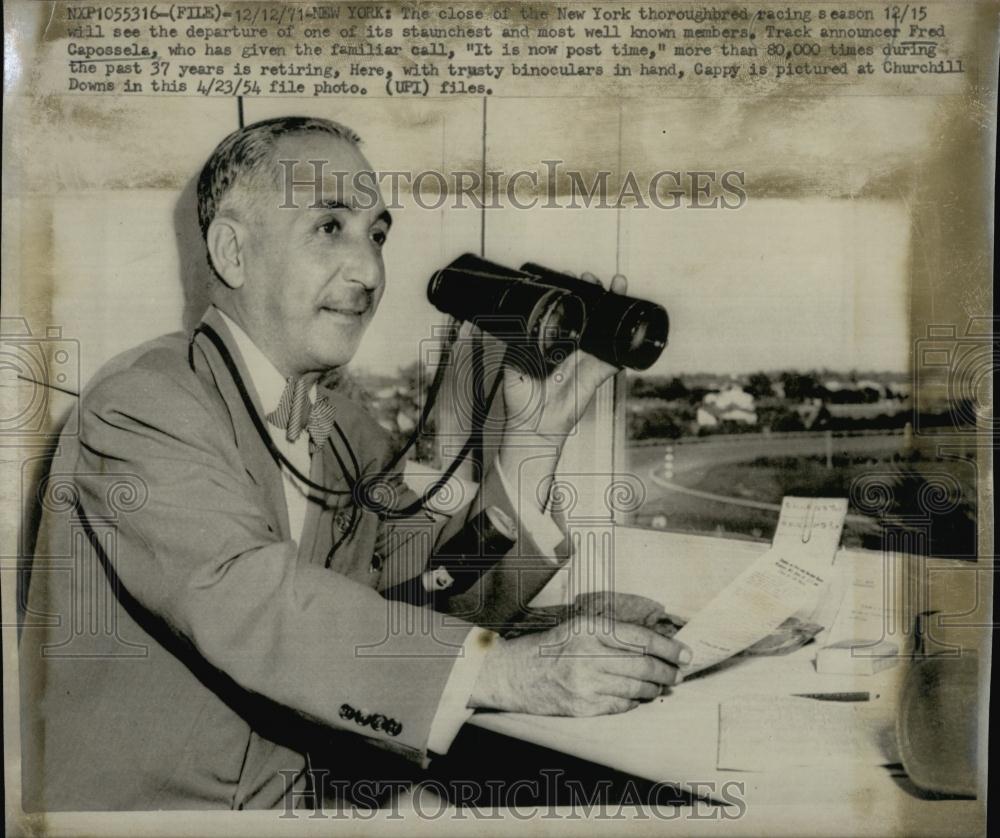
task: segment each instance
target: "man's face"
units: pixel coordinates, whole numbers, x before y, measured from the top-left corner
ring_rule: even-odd
[[[289,195],[282,184],[274,193],[255,197],[255,217],[247,221],[248,239],[243,247],[245,280],[239,304],[246,328],[283,374],[292,375],[342,366],[352,358],[381,298],[385,282],[382,250],[392,220],[374,186],[374,175],[359,181],[358,173],[371,173],[370,166],[353,143],[327,134],[311,133],[285,136],[276,143],[274,159],[283,181],[289,180],[280,161],[294,161],[294,188]],[[323,161],[323,168],[317,169],[308,161]],[[317,170],[323,179],[314,185]]]

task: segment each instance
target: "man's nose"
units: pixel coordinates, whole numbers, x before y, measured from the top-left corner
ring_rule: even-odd
[[[345,279],[349,282],[355,283],[363,287],[367,292],[373,292],[381,286],[384,280],[384,271],[381,259],[371,246],[360,244],[352,249],[352,254],[345,266]]]

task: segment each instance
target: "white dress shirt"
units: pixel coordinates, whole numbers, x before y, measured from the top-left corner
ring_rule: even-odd
[[[480,670],[492,642],[503,642],[492,632],[475,626],[467,637],[452,669],[430,728],[428,750],[445,755],[460,728],[474,712],[467,705]],[[256,392],[266,414],[278,405],[286,385],[286,380],[242,328],[223,312],[218,311],[232,335],[251,379],[249,383]],[[519,511],[522,518],[522,527],[527,530],[543,554],[554,558],[556,547],[565,536],[550,515],[523,506]],[[310,491],[286,468],[282,467],[284,490],[290,530],[297,544],[303,530]],[[291,443],[283,431],[269,423],[265,423],[276,446],[303,475],[310,474],[309,434],[303,433]],[[511,491],[512,480],[499,469],[500,480],[509,499],[516,497]],[[315,402],[316,390],[315,384],[308,395]]]

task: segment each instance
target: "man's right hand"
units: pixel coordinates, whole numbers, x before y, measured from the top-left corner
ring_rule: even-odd
[[[623,712],[660,695],[664,687],[677,684],[681,679],[678,667],[690,661],[690,651],[682,644],[639,625],[576,616],[567,622],[546,631],[498,643],[487,655],[467,706],[545,715],[588,716]]]

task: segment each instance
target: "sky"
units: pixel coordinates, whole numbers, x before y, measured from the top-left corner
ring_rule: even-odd
[[[749,200],[740,210],[649,209],[530,210],[420,209],[404,194],[385,253],[388,283],[383,305],[353,364],[390,376],[435,344],[434,325],[442,320],[425,299],[430,274],[467,250],[513,267],[532,260],[563,271],[628,274],[633,292],[661,302],[671,314],[671,343],[651,372],[665,375],[702,372],[741,374],[763,369],[908,370],[909,187],[942,129],[942,102],[938,97],[830,96],[620,99],[616,108],[582,97],[557,108],[551,99],[459,98],[385,102],[375,99],[295,100],[296,113],[335,117],[361,131],[365,153],[379,171],[538,170],[544,160],[559,159],[582,173],[635,170],[642,181],[655,170],[745,172]],[[202,249],[196,236],[178,236],[178,218],[191,228],[191,181],[212,148],[237,122],[232,103],[185,100],[168,109],[141,96],[125,105],[114,99],[64,105],[59,131],[52,131],[48,110],[35,152],[23,161],[45,193],[19,223],[53,238],[51,265],[43,259],[23,293],[32,300],[39,326],[59,325],[80,346],[81,382],[114,354],[161,333],[178,329],[190,304],[181,286]],[[287,100],[265,98],[246,103],[247,122],[289,112]],[[155,146],[165,151],[153,160],[145,151]]]
[[[596,209],[571,211],[501,209],[487,213],[487,257],[514,267],[528,260],[575,272],[589,269],[605,279],[618,268],[629,277],[631,293],[661,302],[671,315],[671,334],[668,348],[649,373],[665,375],[702,372],[741,374],[758,370],[805,369],[906,371],[908,362],[907,283],[908,217],[901,201],[810,198],[806,199],[751,199],[743,209],[728,211],[634,209],[620,212]],[[441,225],[449,226],[448,210],[436,213],[414,208],[399,210],[386,253],[388,285],[383,304],[353,364],[357,368],[388,375],[415,359],[417,348],[440,319],[424,296],[429,274],[462,251],[439,243]]]
[[[629,277],[631,292],[665,305],[671,317],[670,343],[650,374],[669,375],[700,372],[744,374],[760,370],[815,369],[904,372],[908,369],[907,264],[909,219],[903,201],[812,199],[751,199],[743,209],[730,211],[660,210],[499,210],[486,213],[486,256],[514,268],[529,260],[574,273],[589,270],[605,280],[619,269]],[[50,322],[65,324],[66,335],[79,340],[83,381],[114,354],[178,326],[183,303],[176,243],[161,233],[171,222],[177,196],[163,190],[121,190],[111,193],[69,196],[56,202],[55,276],[59,281]],[[397,209],[386,253],[387,287],[383,302],[351,366],[389,376],[438,346],[433,327],[444,320],[425,298],[431,274],[466,250],[478,251],[482,219],[476,211]]]

